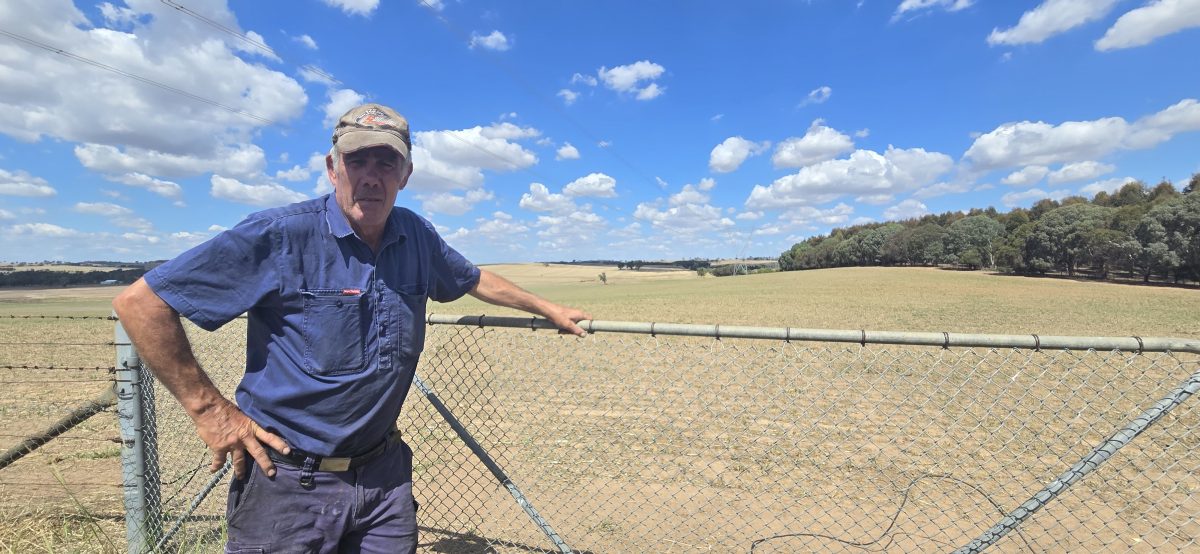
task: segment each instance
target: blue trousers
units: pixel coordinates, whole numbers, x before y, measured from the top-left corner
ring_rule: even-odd
[[[248,476],[244,479],[234,478],[230,488],[227,506],[227,554],[312,553],[316,554],[385,553],[414,553],[417,545],[416,503],[412,491],[412,452],[404,442],[398,439],[389,440],[384,452],[361,467],[346,471],[330,472],[312,471],[312,486],[301,486],[302,468],[276,461],[276,476],[269,477],[250,459]]]

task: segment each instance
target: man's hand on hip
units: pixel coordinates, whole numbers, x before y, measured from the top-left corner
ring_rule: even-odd
[[[282,453],[289,453],[289,447],[282,438],[265,430],[247,416],[230,401],[224,401],[194,417],[198,434],[213,453],[213,459],[209,470],[214,472],[220,469],[225,463],[227,455],[231,455],[233,468],[238,479],[243,478],[246,471],[245,456],[247,452],[269,477],[275,475],[275,466],[269,457],[264,444]]]

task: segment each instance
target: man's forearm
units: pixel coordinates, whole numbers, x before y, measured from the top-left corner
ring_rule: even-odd
[[[479,283],[469,293],[473,296],[488,303],[521,310],[543,316],[554,324],[563,332],[582,336],[587,333],[575,323],[587,319],[591,319],[590,315],[583,311],[554,303],[521,288],[506,279],[487,270],[481,270]]]
[[[470,291],[471,296],[492,304],[517,309],[547,317],[546,308],[551,303],[540,297],[523,289],[501,276],[486,270],[481,270],[480,279],[476,287]]]
[[[194,356],[177,312],[159,298],[143,280],[139,279],[119,295],[113,302],[114,309],[142,359],[164,385],[179,401],[190,415],[195,418],[227,401],[200,367]]]

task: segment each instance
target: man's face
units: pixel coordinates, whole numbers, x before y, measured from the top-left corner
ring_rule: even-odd
[[[356,232],[370,234],[381,232],[394,204],[399,190],[404,188],[411,172],[411,168],[395,150],[385,145],[362,149],[343,155],[340,165],[335,171],[332,158],[327,158],[327,169],[330,180],[334,187],[336,200]]]

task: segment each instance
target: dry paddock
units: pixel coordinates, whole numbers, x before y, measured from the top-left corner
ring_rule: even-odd
[[[434,327],[419,371],[566,542],[578,551],[603,552],[937,552],[951,550],[975,537],[1197,368],[1196,356],[929,348],[599,334],[580,340],[543,331]],[[1024,298],[1047,307],[1047,315],[1024,318],[1023,329],[1061,329],[1106,334],[1174,334],[1194,327],[1197,292],[1133,288],[1118,304],[1088,301],[1090,284],[1049,283],[1050,292],[1010,292],[1008,277],[976,284],[972,275],[949,274],[935,287],[901,293],[941,274],[915,272],[845,273],[749,276],[742,281],[696,279],[697,294],[720,294],[721,304],[693,301],[700,315],[662,314],[661,321],[724,321],[723,312],[746,324],[796,321],[793,311],[813,314],[814,327],[859,328],[834,309],[862,300],[862,289],[878,290],[899,309],[880,305],[866,328],[1011,332],[1011,321],[968,320],[971,308],[1011,296],[1010,311]],[[1188,551],[1200,533],[1198,419],[1193,398],[998,544],[998,552],[1081,551]],[[0,552],[108,552],[125,550],[117,419],[108,410],[0,472]],[[423,398],[412,395],[400,423],[415,452],[424,552],[547,552],[553,547]],[[99,394],[113,377],[112,321],[1,318],[0,431],[7,447]],[[208,480],[205,454],[175,402],[158,391],[164,525],[168,528]],[[546,293],[574,303],[592,294],[601,314],[632,320],[631,314],[665,297],[676,311],[689,281],[624,283],[630,273],[608,270],[608,287],[557,268],[534,268]],[[228,392],[241,372],[242,328],[237,324],[217,334],[196,333],[198,354]],[[173,538],[180,552],[219,551],[223,483]],[[0,299],[8,314],[103,312],[110,288],[70,302],[48,294],[39,301]],[[789,305],[776,292],[788,282],[809,293]],[[937,324],[913,327],[907,319],[933,317]],[[854,291],[835,288],[840,281],[854,282]],[[1099,298],[1119,288],[1101,284]],[[479,312],[450,306],[435,311]]]

